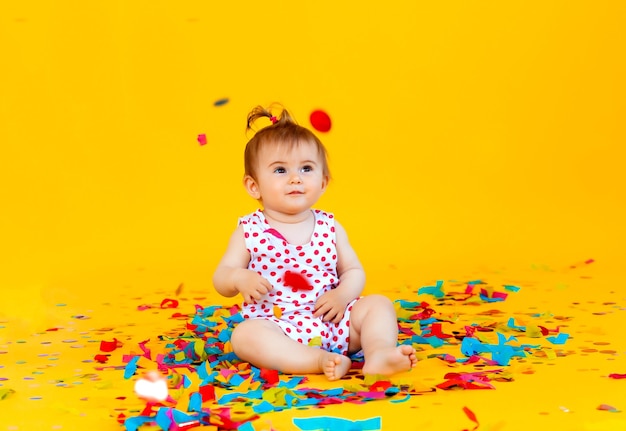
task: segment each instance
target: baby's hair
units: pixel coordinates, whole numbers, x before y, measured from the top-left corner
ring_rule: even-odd
[[[248,141],[244,153],[245,175],[249,175],[256,180],[256,172],[255,170],[259,152],[262,147],[270,143],[274,144],[283,145],[293,148],[303,143],[311,143],[315,145],[323,164],[323,175],[330,178],[330,173],[328,165],[328,156],[327,151],[323,144],[313,132],[306,128],[297,124],[285,108],[276,104],[274,104],[269,107],[257,106],[248,114],[246,131],[253,130],[253,124],[259,119],[265,117],[271,120],[272,124],[262,128],[256,132],[253,138]],[[273,111],[280,110],[280,114],[276,116]]]

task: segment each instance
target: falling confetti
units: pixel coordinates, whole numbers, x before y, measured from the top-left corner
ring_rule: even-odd
[[[330,131],[331,127],[331,120],[329,115],[325,111],[319,110],[314,110],[310,115],[310,122],[314,129],[320,132],[326,132]]]
[[[214,102],[214,106],[218,107],[221,106],[225,105],[230,101],[229,98],[220,98],[222,99],[218,99]]]

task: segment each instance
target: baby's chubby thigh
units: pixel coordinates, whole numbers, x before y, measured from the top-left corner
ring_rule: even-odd
[[[319,340],[324,339],[325,326],[320,317],[314,317],[312,312],[308,311],[296,310],[291,311],[288,310],[282,313],[282,317],[275,322],[280,326],[284,333],[292,339],[302,344],[320,346]]]

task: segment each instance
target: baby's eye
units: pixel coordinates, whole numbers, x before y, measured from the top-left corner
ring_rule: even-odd
[[[274,169],[274,173],[282,174],[286,172],[285,168],[281,167],[278,167]]]
[[[313,171],[313,167],[310,165],[306,165],[304,166],[303,166],[301,170],[303,171],[301,172],[309,172]]]

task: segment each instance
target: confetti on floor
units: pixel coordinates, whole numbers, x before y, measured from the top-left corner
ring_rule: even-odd
[[[420,362],[415,370],[389,378],[361,375],[362,358],[355,358],[352,370],[341,381],[329,382],[321,376],[284,375],[239,361],[231,350],[229,340],[232,329],[240,320],[238,305],[224,303],[223,298],[186,284],[176,283],[168,290],[149,288],[160,283],[148,277],[142,287],[132,290],[117,288],[117,293],[99,304],[65,301],[50,305],[60,318],[30,334],[20,332],[20,321],[0,318],[0,407],[13,413],[0,419],[0,430],[37,429],[70,429],[141,430],[145,429],[292,430],[329,423],[354,429],[395,429],[409,414],[418,429],[524,429],[522,423],[542,430],[587,422],[592,429],[625,425],[623,396],[626,371],[626,346],[621,328],[626,308],[626,298],[608,282],[589,275],[594,266],[586,263],[560,272],[471,277],[461,280],[433,280],[414,286],[398,283],[386,293],[395,300],[401,343],[415,345]],[[169,396],[161,401],[142,402],[134,392],[136,381],[154,370],[166,378]]]

